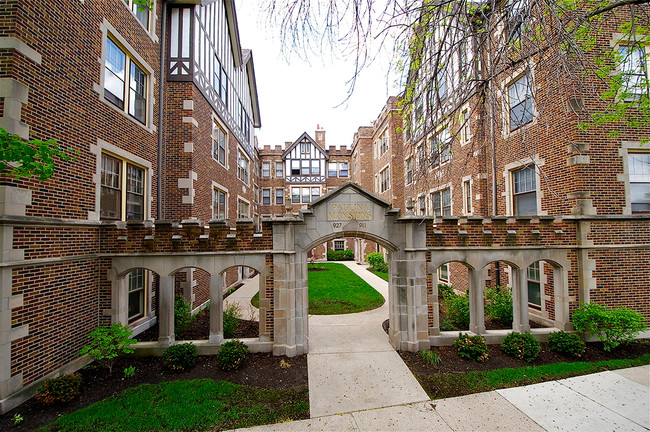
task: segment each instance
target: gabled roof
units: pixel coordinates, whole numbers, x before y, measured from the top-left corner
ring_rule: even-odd
[[[343,184],[330,192],[326,194],[315,200],[308,205],[308,208],[312,208],[322,202],[331,200],[340,194],[347,189],[351,188],[361,195],[373,202],[385,208],[390,208],[392,207],[391,203],[381,198],[357,184],[351,181],[348,181]]]
[[[283,152],[282,157],[284,160],[288,154],[300,143],[306,140],[313,144],[318,151],[323,155],[325,159],[329,159],[329,155],[327,153],[315,140],[311,138],[307,132],[303,132],[301,136]]]
[[[256,80],[254,68],[253,55],[252,51],[248,49],[243,49],[243,63],[246,68],[247,77],[249,86],[254,127],[261,127],[260,109],[256,84]]]

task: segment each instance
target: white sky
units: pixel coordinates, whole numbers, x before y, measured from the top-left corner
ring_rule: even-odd
[[[287,141],[294,141],[305,131],[313,138],[317,125],[326,130],[326,145],[344,145],[351,146],[354,134],[360,126],[370,125],[379,115],[389,96],[398,94],[400,90],[394,86],[394,78],[387,79],[388,60],[381,66],[378,61],[362,72],[352,97],[346,102],[347,90],[346,82],[353,76],[353,65],[351,60],[346,62],[332,58],[329,52],[313,56],[308,63],[295,54],[291,54],[289,62],[281,52],[281,43],[278,29],[272,29],[263,21],[265,17],[259,10],[258,1],[236,0],[237,16],[242,48],[252,49],[255,69],[262,127],[256,130],[259,145],[279,145]]]

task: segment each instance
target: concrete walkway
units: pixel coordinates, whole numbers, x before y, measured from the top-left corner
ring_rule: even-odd
[[[362,313],[339,315],[309,315],[309,344],[308,365],[310,414],[312,418],[323,416],[424,401],[430,400],[427,395],[388,341],[388,337],[381,327],[382,322],[388,319],[388,305],[387,301],[379,308]],[[382,279],[367,271],[365,266],[360,266],[353,262],[343,262],[352,270],[388,299],[388,284]]]
[[[229,305],[233,303],[239,305],[242,315],[242,319],[253,321],[259,321],[259,310],[251,305],[251,301],[252,297],[259,292],[259,275],[243,280],[243,285],[230,295],[224,300],[224,309]]]

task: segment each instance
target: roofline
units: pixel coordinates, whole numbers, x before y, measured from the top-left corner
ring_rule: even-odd
[[[258,94],[256,83],[256,78],[255,74],[253,56],[253,52],[249,50],[249,56],[246,62],[246,68],[250,92],[252,111],[253,109],[253,125],[258,128],[261,127],[261,120],[259,103]]]
[[[327,161],[329,160],[329,156],[326,150],[319,145],[306,131],[300,135],[298,139],[294,141],[291,145],[286,148],[282,154],[282,159],[284,160],[290,151],[297,146],[297,145],[303,138],[307,137],[323,155]]]
[[[310,209],[315,205],[326,199],[328,200],[337,195],[345,189],[349,188],[353,188],[359,193],[375,203],[384,207],[388,209],[392,209],[392,204],[376,195],[368,190],[362,187],[358,184],[352,181],[347,181],[335,189],[328,193],[313,201],[308,205],[308,209]]]
[[[242,49],[241,47],[234,0],[224,0],[227,21],[232,50],[232,54],[234,59],[234,66],[238,67],[242,67]]]

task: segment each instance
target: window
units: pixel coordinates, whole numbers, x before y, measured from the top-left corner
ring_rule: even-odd
[[[390,189],[390,167],[386,167],[385,169],[380,172],[379,181],[380,184],[379,191],[383,193],[384,192]]]
[[[409,184],[413,181],[413,158],[409,158],[406,162],[406,183]]]
[[[449,132],[447,128],[445,128],[431,139],[432,161],[434,169],[435,168],[449,161],[451,157],[451,138]]]
[[[382,133],[379,138],[379,154],[382,155],[387,151],[388,151],[389,145],[388,138],[387,129],[382,132]]]
[[[301,202],[300,193],[300,188],[296,187],[295,187],[291,189],[292,193],[292,203],[299,203]]]
[[[318,187],[312,187],[311,190],[311,198],[312,202],[316,200],[320,197],[320,188]]]
[[[101,155],[101,184],[100,215],[102,219],[123,220],[144,220],[145,208],[145,169],[119,158],[106,154]]]
[[[339,177],[348,177],[349,175],[349,173],[348,162],[340,162],[339,165]]]
[[[263,189],[262,190],[262,205],[270,205],[271,203],[271,189],[265,189],[267,188]]]
[[[241,150],[238,150],[237,171],[237,177],[244,183],[248,184],[249,180],[249,160],[244,154]]]
[[[212,142],[213,148],[213,158],[226,167],[226,143],[227,141],[225,132],[216,121],[213,124]]]
[[[328,176],[331,177],[337,177],[338,170],[337,163],[335,162],[332,162],[328,163]]]
[[[643,47],[620,46],[619,50],[621,59],[622,84],[624,93],[623,98],[636,98],[648,91],[647,71],[646,62],[646,53]]]
[[[311,194],[311,188],[308,188],[304,187],[306,188],[301,188],[301,202],[304,203],[308,203],[312,200],[310,200]]]
[[[352,173],[355,174],[358,170],[358,156],[356,153],[353,157],[353,164]]]
[[[512,172],[513,192],[513,203],[514,215],[537,215],[537,207],[535,169],[535,165],[530,165]]]
[[[275,165],[275,170],[276,178],[282,178],[284,175],[284,166],[283,162],[276,162]]]
[[[339,177],[344,178],[349,176],[349,166],[348,162],[329,162],[328,165],[328,177]]]
[[[147,31],[149,30],[150,10],[142,6],[137,4],[135,1],[131,0],[124,0],[129,6],[134,13],[136,17],[141,23]],[[152,7],[153,6],[153,2],[151,2]]]
[[[464,200],[465,214],[469,214],[472,213],[472,201],[471,184],[470,180],[465,180],[463,183],[463,194]]]
[[[139,65],[118,46],[116,42],[109,37],[106,44],[106,53],[104,83],[104,97],[109,102],[127,113],[142,124],[146,123],[147,112],[146,108],[147,102],[146,98],[148,81],[148,75],[144,72],[143,68]]]
[[[300,161],[298,160],[291,160],[291,175],[300,175]]]
[[[311,160],[311,175],[315,176],[319,176],[320,174],[320,161],[318,160]]]
[[[334,250],[337,251],[341,251],[345,249],[345,241],[343,240],[334,240]]]
[[[438,269],[438,277],[439,281],[448,283],[449,281],[449,265],[447,264],[442,264]]]
[[[306,154],[310,153],[310,147],[311,147],[310,143],[306,142],[302,142],[300,148],[302,154]]]
[[[426,215],[426,197],[424,196],[420,196],[418,199],[418,207],[419,215]]]
[[[262,177],[265,178],[270,178],[271,169],[270,162],[262,162]]]
[[[642,153],[628,153],[629,183],[630,181],[631,209],[632,213],[639,213],[650,214],[650,152],[644,152]]]
[[[413,116],[413,131],[417,131],[422,125],[424,117],[423,112],[423,100],[422,96],[418,96],[415,102],[415,106]]]
[[[423,143],[418,146],[417,150],[418,154],[419,168],[421,169],[425,167],[426,165],[426,156],[424,143]]]
[[[240,199],[238,201],[238,210],[237,215],[238,219],[246,219],[250,218],[250,204]]]
[[[292,203],[309,203],[319,198],[320,196],[320,187],[291,187],[292,197]]]
[[[439,102],[443,102],[447,97],[448,92],[447,81],[447,65],[441,65],[438,69],[435,78],[434,87],[436,91],[435,96],[430,102],[433,107]]]
[[[525,7],[524,0],[512,0],[505,6],[506,10],[506,15],[505,22],[506,27],[505,31],[506,41],[510,41],[514,39],[518,39],[520,37],[523,30],[523,26],[526,19],[525,13]]]
[[[144,269],[140,268],[132,271],[128,277],[128,320],[131,322],[145,315],[145,304],[146,278]]]
[[[275,192],[275,204],[278,205],[283,205],[284,203],[284,190],[282,189],[276,189]]]
[[[442,190],[431,194],[431,198],[433,211],[434,216],[451,216],[451,193],[449,188]]]
[[[541,292],[540,265],[539,261],[530,265],[527,269],[528,302],[530,304],[541,308]]]
[[[460,127],[461,143],[464,144],[468,143],[470,138],[470,121],[469,112],[467,109],[462,111],[459,121],[460,121]]]
[[[213,201],[212,218],[220,220],[225,220],[227,217],[227,193],[222,190],[218,188],[214,187],[213,190]]]
[[[310,171],[311,161],[309,160],[301,160],[301,175],[306,176],[310,175]]]
[[[533,120],[533,103],[528,74],[526,73],[508,86],[509,106],[510,131],[513,131],[530,122]]]

